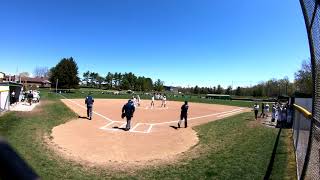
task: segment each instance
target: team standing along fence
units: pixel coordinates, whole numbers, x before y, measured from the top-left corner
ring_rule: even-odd
[[[308,37],[310,52],[312,68],[313,83],[312,114],[309,118],[303,120],[296,117],[294,128],[294,138],[296,150],[297,161],[298,171],[297,171],[299,179],[320,179],[320,0],[300,0],[300,2],[305,21]],[[296,114],[304,114],[303,111],[300,111]]]

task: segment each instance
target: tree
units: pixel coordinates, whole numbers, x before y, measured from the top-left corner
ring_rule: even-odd
[[[301,68],[298,72],[295,73],[295,85],[297,92],[303,93],[311,95],[313,90],[313,87],[311,62],[310,60],[308,61],[304,60],[302,63]]]
[[[90,80],[90,82],[91,86],[95,87],[98,82],[97,81],[97,77],[100,75],[98,73],[92,72],[89,74]]]
[[[49,73],[48,67],[38,67],[38,66],[34,69],[33,74],[35,77],[48,77]]]
[[[21,77],[29,77],[31,75],[27,72],[22,72],[18,75]]]
[[[121,89],[129,90],[130,89],[130,85],[129,81],[125,78],[124,80],[123,78],[120,88],[121,86]]]
[[[87,87],[89,85],[90,71],[88,71],[84,73],[83,74],[84,79],[83,79],[86,83]]]
[[[263,85],[261,84],[259,84],[253,87],[253,91],[252,96],[257,97],[262,97],[263,95]]]
[[[96,79],[96,80],[98,84],[98,88],[102,88],[101,87],[102,82],[105,80],[101,75],[100,77],[99,73]]]
[[[265,95],[269,97],[277,97],[279,94],[279,84],[278,80],[274,79],[272,79],[268,81],[265,84],[265,89],[266,89],[265,93],[266,93]]]
[[[241,94],[241,88],[238,86],[235,92],[235,94],[236,96],[240,96]]]
[[[153,90],[153,82],[151,78],[145,78],[144,83],[145,89],[146,91],[150,91]]]
[[[26,78],[30,76],[31,75],[27,72],[23,72],[19,74],[20,81],[26,81]]]
[[[288,77],[284,77],[284,78],[279,80],[279,85],[280,89],[279,92],[280,90],[279,94],[282,95],[288,95],[289,82],[290,84]]]
[[[112,89],[113,87],[113,81],[114,77],[112,73],[110,72],[109,71],[105,79],[105,80],[108,86],[107,88]]]
[[[216,94],[222,94],[223,92],[223,87],[222,89],[221,85],[218,85],[216,92]]]
[[[133,90],[136,90],[135,86],[136,84],[137,77],[131,72],[130,72],[126,74],[125,75],[123,78],[127,78],[126,79],[129,83],[129,88]]]
[[[154,84],[154,90],[156,91],[160,91],[158,92],[163,91],[164,88],[163,85],[164,84],[163,81],[162,82],[159,78]]]
[[[227,86],[229,87],[225,90],[225,94],[230,95],[231,95],[232,87],[231,86]]]
[[[193,90],[194,95],[195,94],[199,94],[199,87],[196,85]]]
[[[52,83],[53,88],[58,79],[58,87],[61,88],[68,88],[66,89],[74,88],[78,88],[80,79],[79,80],[78,73],[78,67],[75,61],[72,57],[68,58],[63,58],[55,67],[51,68],[51,75],[49,79]]]

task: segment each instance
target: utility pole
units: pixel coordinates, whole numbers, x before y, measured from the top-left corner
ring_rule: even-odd
[[[58,78],[56,81],[56,94],[57,92],[58,82]]]

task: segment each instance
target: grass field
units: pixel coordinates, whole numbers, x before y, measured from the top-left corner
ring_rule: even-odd
[[[201,98],[203,96],[199,95],[186,95],[184,96],[180,95],[176,95],[174,96],[173,94],[167,93],[167,99],[170,101],[184,101],[186,100],[190,102],[206,103],[213,104],[218,104],[235,106],[244,107],[253,107],[254,103],[255,102],[232,100],[209,99]],[[111,91],[104,90],[90,89],[86,88],[84,89],[76,89],[72,90],[68,93],[62,93],[62,95],[68,98],[83,98],[83,99],[87,96],[89,92],[91,92],[94,98],[100,98],[121,99],[130,99],[134,95],[130,94],[122,93],[118,95],[114,95]],[[151,96],[146,95],[142,93],[138,93],[141,99],[150,100]],[[44,90],[43,92],[48,92],[48,90]]]
[[[269,162],[274,143],[278,130],[273,128],[267,128],[253,120],[251,113],[245,113],[196,127],[195,129],[199,136],[199,155],[193,158],[190,151],[185,153],[186,158],[177,163],[158,166],[149,166],[145,168],[128,172],[126,171],[116,171],[100,167],[89,167],[66,160],[55,154],[43,141],[43,136],[48,135],[53,127],[68,121],[77,116],[66,107],[63,103],[59,101],[59,96],[54,94],[42,93],[43,106],[34,112],[22,113],[18,113],[10,112],[0,117],[0,135],[5,137],[10,143],[19,153],[36,171],[43,179],[104,179],[108,178],[117,179],[263,179],[265,173]],[[295,173],[294,158],[289,130],[285,130],[281,137],[279,148],[274,167],[276,168],[272,175],[272,179],[295,179]]]

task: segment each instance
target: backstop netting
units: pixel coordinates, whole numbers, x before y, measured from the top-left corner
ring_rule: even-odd
[[[306,136],[309,138],[303,137],[305,145],[301,146],[302,149],[297,148],[296,151],[297,157],[298,173],[298,177],[302,179],[320,179],[320,0],[300,0],[301,5],[305,21],[307,31],[308,35],[309,45],[311,58],[313,81],[314,85],[313,89],[312,108],[312,116],[310,120],[309,128],[306,128]],[[299,160],[298,155],[301,151],[303,155]],[[298,142],[299,147],[299,142],[302,138],[299,137]],[[302,132],[299,128],[298,132]]]

